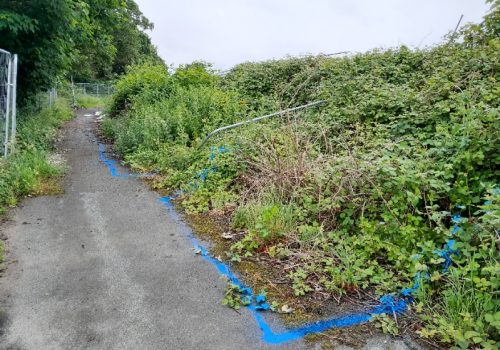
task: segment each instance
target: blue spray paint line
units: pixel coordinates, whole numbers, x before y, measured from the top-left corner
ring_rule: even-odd
[[[373,315],[386,314],[400,314],[406,311],[409,304],[413,302],[412,294],[419,288],[421,281],[429,280],[429,274],[425,272],[416,272],[412,287],[403,289],[398,297],[393,294],[383,295],[379,300],[379,304],[368,308],[363,312],[333,318],[316,322],[282,332],[274,332],[269,324],[263,316],[261,311],[270,309],[261,294],[255,296],[251,289],[243,284],[227,265],[211,256],[206,248],[200,244],[191,230],[187,226],[183,225],[186,235],[195,249],[199,252],[203,259],[214,265],[218,272],[241,290],[244,297],[251,302],[247,307],[263,334],[262,340],[271,344],[279,344],[300,339],[309,334],[319,333],[332,328],[348,327],[368,322]],[[107,159],[104,145],[99,144],[99,158],[108,168],[112,176],[123,178],[140,177],[140,174],[119,174],[117,170],[119,163],[115,160]],[[443,271],[445,273],[452,263],[451,256],[459,253],[453,247],[455,240],[449,239],[442,250],[435,250],[434,254],[444,258]],[[182,220],[172,205],[171,200],[182,193],[180,191],[171,197],[161,197],[160,201],[168,210],[172,218],[182,224]],[[452,237],[461,230],[460,224],[462,218],[459,214],[452,217],[454,225],[451,229]],[[226,148],[216,149],[220,153],[226,152]],[[211,162],[215,157],[215,152],[211,152]],[[202,176],[200,180],[205,180]]]
[[[385,313],[386,314],[401,313],[405,311],[409,301],[402,299],[397,299],[391,295],[387,295],[380,299],[381,305],[373,307],[362,313],[353,314],[327,320],[317,322],[293,329],[283,332],[277,333],[273,331],[260,312],[256,310],[254,306],[248,306],[259,327],[263,333],[263,340],[271,344],[279,344],[300,339],[309,334],[319,333],[332,328],[340,328],[353,326],[368,322],[373,315]]]
[[[243,283],[241,283],[235,274],[231,270],[227,265],[216,259],[211,256],[206,248],[198,242],[197,238],[196,238],[191,230],[185,227],[185,232],[187,237],[195,250],[199,251],[200,255],[207,261],[213,264],[216,268],[218,272],[229,280],[234,284],[240,288],[244,290],[250,295],[252,294],[251,289],[246,287]],[[174,220],[180,223],[182,222],[182,219],[175,210],[171,201],[172,197],[166,196],[167,197],[162,197],[158,200],[168,209],[169,213]]]
[[[380,304],[372,307],[363,312],[357,313],[316,322],[282,332],[274,332],[271,327],[262,314],[262,310],[267,310],[268,308],[262,295],[255,295],[252,291],[252,289],[243,284],[229,266],[211,256],[206,248],[198,242],[192,231],[188,228],[184,227],[188,238],[195,249],[199,252],[203,259],[211,263],[221,275],[225,277],[232,283],[238,287],[251,303],[247,307],[263,334],[262,339],[266,342],[272,344],[279,344],[300,339],[309,334],[319,333],[331,328],[339,328],[352,326],[367,322],[375,315],[384,313],[388,314],[403,313],[406,309],[411,300],[410,298],[399,298],[392,295],[386,295],[380,298]],[[170,215],[175,221],[182,222],[182,220],[175,210],[171,201],[172,197],[162,197],[158,200],[167,208]]]
[[[99,151],[99,160],[105,164],[110,172],[111,176],[121,178],[134,178],[149,177],[155,175],[150,173],[140,174],[133,174],[128,173],[122,174],[118,171],[119,166],[119,162],[117,160],[106,158],[106,149],[104,144],[98,143]]]
[[[404,312],[411,299],[403,299],[397,298],[392,295],[386,295],[380,299],[380,305],[371,308],[364,312],[317,322],[293,329],[282,332],[274,332],[269,324],[261,314],[261,310],[268,310],[269,306],[261,299],[261,295],[254,296],[252,289],[243,284],[230,268],[229,266],[211,256],[206,248],[198,242],[192,231],[187,226],[183,226],[187,237],[195,249],[199,252],[203,259],[214,265],[219,274],[225,277],[233,284],[237,286],[252,303],[247,307],[263,334],[262,339],[266,342],[272,344],[279,344],[300,339],[307,335],[324,331],[331,328],[347,327],[367,322],[371,319],[372,315],[386,313],[392,314]],[[120,178],[140,177],[140,174],[120,174],[118,171],[118,161],[106,158],[106,152],[104,144],[99,144],[99,160],[103,162],[108,168],[112,176]],[[181,194],[180,191],[172,197],[162,197],[158,200],[167,208],[169,213],[174,220],[182,223],[182,220],[172,205],[171,199]]]

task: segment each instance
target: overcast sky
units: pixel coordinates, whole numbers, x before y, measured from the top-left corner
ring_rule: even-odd
[[[456,26],[461,14],[465,14],[463,22],[479,22],[489,8],[483,0],[176,0],[136,0],[142,11],[156,25],[151,34],[153,43],[157,46],[161,57],[170,65],[177,65],[198,60],[210,61],[218,69],[227,69],[240,62],[279,58],[289,55],[332,53],[340,51],[363,52],[370,49],[382,47],[391,47],[403,44],[415,47],[423,47],[440,42],[445,34]]]

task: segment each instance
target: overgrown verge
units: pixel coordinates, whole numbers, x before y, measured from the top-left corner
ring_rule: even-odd
[[[110,99],[107,97],[101,97],[89,95],[85,95],[81,94],[83,95],[76,95],[75,98],[75,102],[78,108],[82,108],[86,109],[93,108],[103,108],[108,104]]]
[[[0,213],[4,213],[8,207],[16,205],[19,198],[32,194],[43,193],[46,188],[45,184],[49,178],[60,175],[62,170],[59,166],[51,163],[49,157],[58,129],[64,121],[69,120],[73,114],[66,100],[59,99],[53,107],[45,107],[40,110],[28,107],[23,109],[19,112],[20,117],[18,121],[16,151],[5,160],[0,160]]]
[[[500,266],[498,261],[499,185],[500,166],[498,109],[500,97],[498,79],[499,56],[499,9],[496,5],[482,24],[465,26],[454,40],[426,50],[413,50],[403,47],[338,58],[314,57],[242,64],[220,77],[202,62],[184,66],[171,75],[163,66],[134,66],[119,83],[102,130],[114,140],[116,149],[133,168],[160,173],[154,184],[158,189],[183,190],[182,203],[187,211],[230,217],[232,229],[224,235],[232,244],[226,255],[233,263],[262,262],[276,270],[281,282],[293,291],[297,298],[339,302],[354,298],[374,298],[391,293],[412,302],[412,329],[422,337],[444,346],[492,349],[499,346],[500,312],[498,298]],[[204,136],[215,128],[270,111],[320,99],[328,101],[326,106],[239,129],[215,139],[210,147],[198,148]],[[377,322],[386,332],[399,333],[397,320],[390,315],[378,317]]]

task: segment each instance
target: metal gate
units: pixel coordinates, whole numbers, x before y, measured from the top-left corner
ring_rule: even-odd
[[[17,55],[4,50],[0,48],[0,142],[1,146],[0,151],[5,159],[9,153],[13,152],[15,147],[16,125],[16,93],[17,71]]]

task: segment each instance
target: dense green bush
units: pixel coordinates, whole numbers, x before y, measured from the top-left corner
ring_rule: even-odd
[[[127,111],[131,106],[135,97],[141,93],[149,93],[148,97],[152,100],[156,97],[151,95],[161,96],[163,94],[168,94],[170,89],[167,83],[169,75],[167,68],[162,65],[150,65],[148,64],[143,66],[135,66],[130,69],[128,74],[127,74],[119,80],[115,87],[115,93],[109,109],[111,117],[116,116]]]
[[[498,108],[500,99],[499,76],[498,5],[481,24],[467,26],[445,44],[423,50],[411,50],[405,47],[370,52],[347,57],[306,57],[238,65],[221,78],[200,63],[184,67],[171,75],[165,74],[157,85],[141,75],[158,77],[151,66],[135,68],[121,81],[112,106],[129,100],[127,108],[113,108],[116,118],[106,121],[107,132],[115,137],[117,149],[133,167],[146,171],[157,170],[164,176],[156,187],[184,190],[184,205],[190,213],[213,210],[231,213],[234,229],[246,231],[228,253],[235,262],[258,253],[286,265],[291,289],[299,296],[320,291],[336,298],[366,290],[376,294],[395,293],[411,294],[415,298],[414,309],[423,322],[419,330],[421,336],[459,347],[496,348],[500,321],[498,295],[500,266],[498,262],[499,172],[500,166]],[[198,149],[202,137],[215,128],[281,107],[294,106],[319,99],[328,101],[323,107],[244,127],[215,138],[209,147]],[[124,99],[121,91],[133,91],[134,97]]]
[[[209,71],[209,67],[196,63],[178,69],[170,76],[163,67],[150,66],[132,67],[128,74],[118,82],[117,89],[110,107],[110,115],[120,117],[105,121],[106,133],[116,139],[116,150],[126,156],[126,160],[139,167],[164,170],[170,168],[181,170],[187,167],[190,152],[186,153],[186,148],[198,143],[202,137],[215,128],[242,118],[248,108],[235,92],[224,90],[216,84],[219,78]]]

